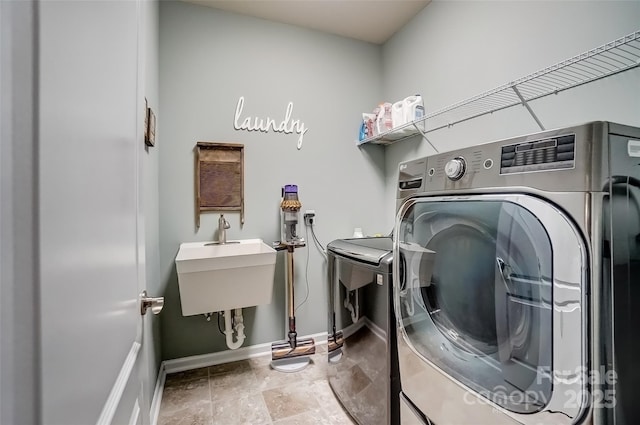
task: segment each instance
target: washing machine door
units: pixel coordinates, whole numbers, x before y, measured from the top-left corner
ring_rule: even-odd
[[[471,423],[478,420],[477,400],[469,397],[469,390],[484,402],[524,423],[535,423],[551,414],[562,417],[560,423],[577,418],[584,409],[582,398],[586,383],[582,372],[585,365],[586,323],[583,319],[587,268],[585,247],[579,232],[563,212],[549,203],[528,195],[479,195],[462,197],[419,198],[407,201],[399,212],[394,250],[394,301],[398,323],[401,384],[405,395],[437,423],[452,423],[467,415]],[[437,394],[442,394],[456,415],[447,417]],[[427,369],[435,369],[448,380],[442,381],[441,376],[430,382]],[[426,388],[437,383],[439,389],[435,394]],[[450,400],[460,396],[458,404]]]

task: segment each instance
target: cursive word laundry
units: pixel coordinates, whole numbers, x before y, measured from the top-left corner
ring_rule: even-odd
[[[297,149],[301,149],[304,135],[308,130],[303,121],[296,119],[291,119],[293,108],[293,102],[289,102],[286,109],[284,119],[279,122],[272,118],[246,117],[240,122],[245,100],[242,95],[238,101],[236,108],[234,119],[234,129],[240,130],[268,132],[271,128],[271,131],[288,134],[295,133],[299,135],[297,145]]]

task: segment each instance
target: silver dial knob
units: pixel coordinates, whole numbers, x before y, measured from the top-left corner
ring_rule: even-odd
[[[452,180],[458,180],[465,174],[466,164],[464,158],[460,157],[456,157],[445,164],[444,170],[447,177]]]

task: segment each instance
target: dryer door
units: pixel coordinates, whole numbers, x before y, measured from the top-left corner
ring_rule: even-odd
[[[408,201],[399,212],[394,253],[394,299],[400,334],[399,346],[409,346],[413,355],[423,361],[423,367],[436,368],[457,385],[471,389],[484,400],[518,417],[536,417],[530,414],[546,410],[574,418],[583,410],[582,402],[584,354],[586,325],[583,320],[583,311],[586,265],[584,244],[577,230],[563,213],[550,204],[526,195],[482,196],[427,198]],[[419,408],[420,386],[429,386],[428,380],[415,381],[415,373],[409,373],[401,355],[400,364],[402,389]],[[474,416],[472,403],[465,402],[462,392],[459,410],[469,409],[470,418]],[[439,423],[451,419],[433,417]]]

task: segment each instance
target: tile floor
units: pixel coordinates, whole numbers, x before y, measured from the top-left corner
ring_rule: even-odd
[[[310,365],[302,371],[294,373],[284,373],[273,370],[270,366],[271,355],[167,375],[158,420],[158,425],[300,425],[312,424],[331,425],[353,425],[354,423],[337,400],[327,382],[326,365],[327,361],[326,346],[318,346]]]

